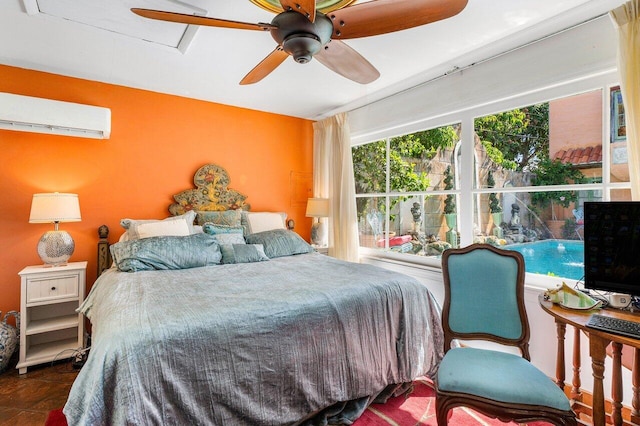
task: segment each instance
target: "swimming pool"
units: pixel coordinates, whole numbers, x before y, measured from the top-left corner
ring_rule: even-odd
[[[502,248],[518,251],[524,255],[526,272],[547,275],[551,273],[555,276],[568,278],[578,280],[582,279],[584,275],[584,246],[582,241],[564,240],[545,240],[528,243],[516,244],[505,246]]]

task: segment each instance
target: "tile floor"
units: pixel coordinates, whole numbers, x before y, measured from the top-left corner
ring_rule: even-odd
[[[50,410],[62,407],[66,401],[71,386],[79,371],[73,370],[70,361],[61,361],[54,364],[46,364],[29,368],[26,374],[20,375],[15,368],[16,363],[15,356],[6,371],[0,374],[0,426],[43,426]]]

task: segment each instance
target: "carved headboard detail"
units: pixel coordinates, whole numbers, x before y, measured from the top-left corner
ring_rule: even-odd
[[[169,205],[169,210],[172,215],[180,215],[185,213],[190,210],[199,211],[213,211],[234,210],[238,209],[249,210],[250,205],[245,202],[247,196],[240,193],[228,187],[230,180],[228,173],[224,168],[214,164],[206,164],[197,170],[194,176],[195,189],[187,189],[173,196],[176,203]]]
[[[97,275],[98,277],[107,269],[111,267],[112,261],[111,254],[109,248],[109,244],[108,240],[109,228],[105,225],[101,225],[98,230],[99,240],[97,248]]]

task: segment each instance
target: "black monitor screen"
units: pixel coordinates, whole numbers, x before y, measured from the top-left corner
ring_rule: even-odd
[[[585,267],[585,288],[640,296],[640,202],[584,202],[584,245]]]

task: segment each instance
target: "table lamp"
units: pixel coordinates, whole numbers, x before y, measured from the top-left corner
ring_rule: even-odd
[[[78,194],[60,193],[41,193],[33,195],[29,223],[54,223],[54,230],[45,232],[38,242],[37,251],[45,266],[61,266],[66,265],[67,261],[74,252],[75,245],[73,240],[69,233],[65,231],[59,230],[59,223],[64,222],[77,222],[81,221]]]
[[[329,216],[329,199],[323,198],[309,198],[307,203],[306,216],[317,218],[317,221],[314,222],[311,229],[311,244],[319,246],[326,247],[326,229],[324,224],[318,219],[320,218]]]

